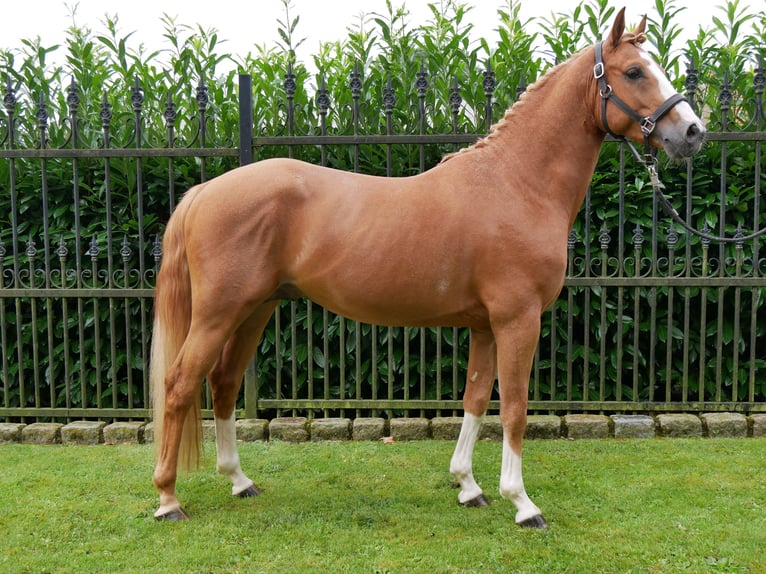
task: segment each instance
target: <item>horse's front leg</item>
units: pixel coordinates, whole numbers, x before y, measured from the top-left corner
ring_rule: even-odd
[[[496,328],[495,333],[498,350],[498,371],[501,406],[501,418],[504,434],[500,482],[500,494],[513,502],[517,509],[515,520],[521,527],[548,528],[540,510],[530,499],[525,490],[522,475],[522,443],[526,428],[529,378],[534,354],[540,331],[540,315],[530,311],[522,318]]]
[[[483,416],[486,411],[497,372],[496,365],[496,347],[492,332],[471,330],[469,359],[466,388],[463,400],[464,408],[464,417],[460,433],[450,466],[450,471],[460,485],[459,502],[466,506],[487,506],[488,501],[473,476],[472,467],[472,459],[474,447],[479,435]]]

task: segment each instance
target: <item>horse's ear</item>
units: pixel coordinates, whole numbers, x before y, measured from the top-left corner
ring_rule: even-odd
[[[625,7],[623,7],[616,15],[610,35],[610,39],[609,42],[612,48],[616,48],[619,45],[625,29]]]
[[[645,35],[647,22],[647,15],[645,14],[642,19],[640,23],[637,27],[633,32],[636,36],[640,36]]]

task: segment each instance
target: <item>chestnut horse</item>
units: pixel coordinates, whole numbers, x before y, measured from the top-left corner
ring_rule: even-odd
[[[633,32],[625,32],[624,8],[617,15],[608,38],[549,71],[519,99],[487,136],[424,173],[410,177],[386,178],[343,172],[288,159],[272,159],[241,167],[190,189],[168,222],[156,292],[151,371],[158,447],[154,481],[161,500],[155,517],[170,520],[187,519],[175,492],[178,464],[194,463],[198,455],[201,381],[208,375],[216,424],[217,470],[231,478],[233,495],[254,496],[259,491],[241,469],[235,438],[235,404],[244,371],[279,300],[305,297],[336,313],[370,324],[469,327],[471,335],[462,427],[449,470],[460,484],[459,502],[470,507],[488,504],[472,473],[472,453],[495,380],[499,380],[500,412],[504,434],[499,491],[516,505],[516,522],[523,526],[546,528],[541,512],[525,493],[522,477],[522,440],[525,434],[529,376],[540,329],[541,313],[557,299],[567,270],[567,237],[586,194],[606,132],[663,149],[672,158],[687,158],[700,149],[705,129],[689,104],[674,89],[654,60],[644,50],[646,17]]]

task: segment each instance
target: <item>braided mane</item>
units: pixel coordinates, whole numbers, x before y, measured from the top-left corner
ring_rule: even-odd
[[[551,68],[537,81],[532,84],[511,107],[506,110],[503,116],[499,121],[492,125],[488,134],[469,146],[445,155],[439,163],[443,163],[457,155],[483,148],[492,143],[493,139],[506,128],[510,121],[527,102],[528,98],[546,86],[560,72],[562,68],[581,56],[583,49],[565,61]],[[626,32],[620,41],[639,46],[647,40],[646,34],[640,33]]]

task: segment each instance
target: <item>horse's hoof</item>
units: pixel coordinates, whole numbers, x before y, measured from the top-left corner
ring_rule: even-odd
[[[467,507],[486,507],[490,505],[489,501],[483,493],[461,504],[464,506]]]
[[[164,514],[155,517],[155,519],[159,521],[174,522],[178,522],[182,521],[189,520],[189,517],[183,509],[179,507]]]
[[[251,486],[240,492],[236,496],[240,498],[248,498],[257,496],[261,494],[261,492],[257,486],[251,484]]]
[[[518,523],[518,525],[524,528],[530,528],[539,529],[543,530],[548,528],[547,522],[545,520],[542,515],[538,514],[529,518]]]

